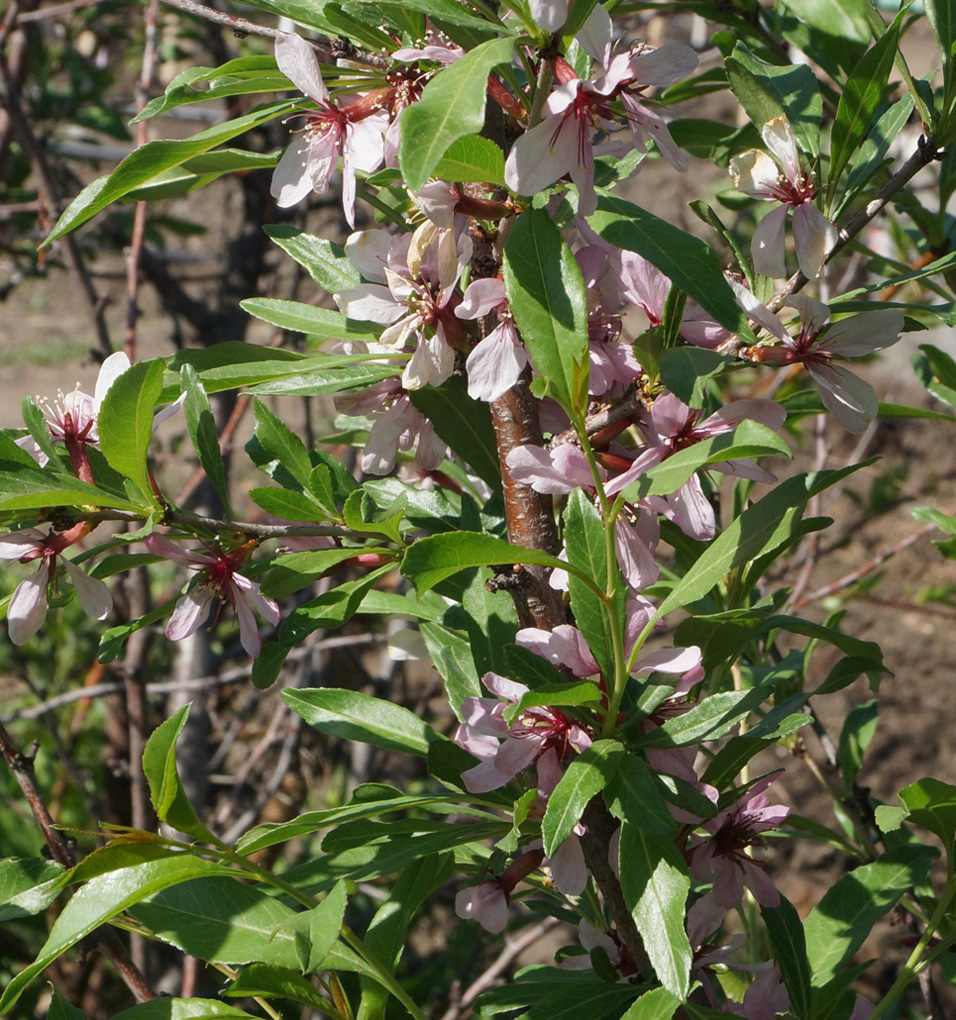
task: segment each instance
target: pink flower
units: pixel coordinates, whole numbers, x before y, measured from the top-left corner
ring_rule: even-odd
[[[241,644],[248,654],[256,659],[261,651],[261,641],[254,613],[258,613],[274,626],[278,625],[281,616],[277,603],[259,594],[259,585],[237,571],[251,552],[248,543],[226,554],[214,549],[207,553],[185,552],[163,536],[153,533],[145,539],[146,548],[152,553],[180,564],[196,574],[196,583],[179,599],[166,627],[166,636],[171,640],[180,640],[193,633],[205,623],[214,605],[231,604],[239,621]]]
[[[719,907],[732,908],[741,900],[745,884],[762,906],[777,907],[780,895],[760,865],[747,855],[746,850],[758,842],[761,834],[779,825],[791,813],[788,807],[772,804],[763,791],[774,781],[774,774],[760,780],[737,801],[702,825],[711,835],[699,841],[690,851],[690,871],[700,881],[713,883],[713,901]]]
[[[433,471],[442,463],[447,453],[447,445],[437,437],[431,422],[414,407],[399,378],[394,376],[355,394],[341,395],[336,398],[336,408],[348,414],[366,414],[373,420],[366,444],[359,458],[359,465],[365,473],[379,476],[389,474],[394,468],[399,451],[404,452],[416,447],[415,463],[426,471]]]
[[[827,327],[831,312],[826,305],[804,295],[790,295],[787,304],[800,312],[801,331],[795,339],[789,335],[780,321],[748,291],[735,287],[740,302],[750,317],[781,340],[785,347],[751,348],[751,356],[758,361],[784,365],[802,363],[818,386],[822,402],[849,433],[861,434],[878,412],[878,400],[871,386],[842,366],[833,364],[834,359],[862,357],[886,348],[898,341],[904,324],[902,312],[897,309],[879,309],[845,318]]]
[[[748,1020],[774,1020],[778,1014],[788,1013],[791,1006],[790,997],[776,965],[765,964],[766,969],[762,970],[752,982],[745,993],[741,1004],[729,999],[725,1006],[725,1010],[738,1015]]]
[[[388,115],[381,110],[389,90],[383,90],[383,94],[363,97],[346,106],[340,107],[330,99],[314,51],[304,39],[296,35],[282,34],[277,37],[275,51],[279,69],[319,108],[317,112],[304,114],[306,125],[283,155],[274,173],[271,191],[281,209],[293,206],[311,191],[321,194],[326,192],[341,154],[343,179],[343,208],[349,224],[354,226],[354,208],[356,185],[356,171],[371,172],[383,161],[383,135],[388,123]]]
[[[463,236],[458,244],[451,230],[440,230],[428,223],[413,234],[392,239],[381,230],[352,235],[346,245],[347,254],[366,279],[374,281],[335,294],[334,298],[341,311],[349,317],[385,325],[378,342],[384,346],[400,348],[414,338],[417,343],[402,375],[402,385],[407,390],[439,385],[449,377],[454,369],[455,347],[465,339],[464,329],[454,313],[458,298],[455,287],[463,269],[470,259],[472,247],[471,239]]]
[[[35,528],[0,535],[0,560],[26,563],[41,560],[39,570],[18,585],[7,608],[8,633],[14,645],[23,645],[36,633],[44,621],[48,610],[48,593],[51,585],[56,586],[58,557],[72,581],[81,605],[86,613],[97,620],[104,620],[112,608],[111,595],[103,581],[89,576],[78,566],[60,555],[63,550],[83,537],[91,530],[87,524],[81,523],[64,532],[45,531]]]
[[[752,249],[755,269],[759,274],[777,279],[786,276],[784,254],[784,234],[787,211],[792,207],[794,243],[799,269],[810,280],[821,275],[826,258],[838,240],[837,228],[814,206],[813,199],[818,191],[811,172],[801,168],[791,125],[785,116],[779,116],[763,125],[762,137],[774,158],[757,149],[749,150],[730,160],[730,171],[737,189],[757,199],[782,203],[761,220],[753,234]]]
[[[464,294],[462,302],[455,310],[456,317],[468,320],[479,319],[495,311],[499,324],[473,348],[466,361],[469,397],[490,402],[499,397],[516,384],[528,362],[528,356],[515,327],[505,295],[504,282],[497,278],[472,280]]]
[[[582,751],[591,744],[591,737],[578,722],[558,709],[544,706],[531,707],[522,713],[509,725],[504,718],[505,702],[517,704],[528,690],[526,686],[489,672],[481,680],[495,698],[466,698],[462,705],[463,722],[456,732],[454,740],[480,760],[480,764],[461,774],[466,787],[471,793],[483,793],[503,786],[530,766],[549,749],[554,749],[560,760],[573,751]]]
[[[523,853],[510,864],[500,876],[483,881],[477,886],[459,892],[456,896],[455,907],[457,915],[463,919],[477,921],[490,933],[497,934],[507,926],[507,909],[511,893],[517,884],[538,868],[545,856],[541,850],[534,849]]]
[[[649,418],[640,426],[648,439],[649,447],[624,474],[618,476],[606,487],[609,495],[619,492],[652,466],[672,455],[703,440],[733,431],[744,419],[751,419],[775,429],[783,425],[786,415],[782,406],[772,401],[759,399],[738,401],[727,405],[705,419],[703,410],[692,409],[673,394],[665,392],[653,403]],[[714,536],[716,528],[714,511],[695,473],[674,496],[665,497],[650,497],[648,501],[676,523],[685,533],[699,540],[708,540]],[[757,466],[753,460],[739,459],[710,465],[708,469],[758,481],[773,482],[776,477]]]

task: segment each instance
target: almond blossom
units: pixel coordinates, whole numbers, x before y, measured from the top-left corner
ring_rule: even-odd
[[[499,876],[484,880],[477,886],[460,891],[456,896],[455,903],[456,914],[463,919],[476,921],[487,931],[493,934],[501,933],[507,925],[510,895],[519,882],[523,880],[540,866],[544,858],[544,852],[538,849],[532,849],[521,854]]]
[[[67,531],[57,532],[35,528],[0,535],[0,561],[28,563],[41,560],[38,571],[18,584],[7,608],[8,633],[14,645],[23,645],[37,632],[44,621],[48,610],[48,593],[57,583],[57,566],[61,563],[72,582],[82,607],[87,614],[98,620],[104,620],[112,609],[112,601],[108,588],[102,580],[91,577],[77,565],[61,555],[64,550],[90,532],[90,526],[82,522]]]
[[[774,158],[757,149],[749,150],[730,160],[730,173],[738,190],[760,200],[782,203],[762,218],[753,235],[752,252],[756,273],[776,279],[785,277],[784,234],[788,209],[793,209],[793,231],[795,251],[800,270],[807,279],[814,279],[821,275],[826,259],[838,240],[837,228],[812,204],[818,190],[812,172],[801,167],[791,126],[786,116],[779,116],[764,124],[761,133]]]
[[[691,849],[689,862],[691,873],[701,881],[713,883],[713,900],[716,906],[728,909],[738,905],[745,885],[762,906],[775,907],[779,904],[779,894],[759,863],[747,854],[748,849],[758,842],[763,833],[778,826],[790,814],[790,808],[780,805],[773,805],[764,792],[777,777],[773,773],[758,781],[736,801],[713,818],[704,822],[703,827],[710,835],[705,838],[700,838]]]
[[[454,288],[471,255],[471,238],[463,237],[457,242],[452,230],[442,230],[427,222],[411,236],[392,238],[383,231],[371,231],[352,235],[346,245],[346,252],[366,280],[373,281],[333,294],[341,312],[352,318],[384,325],[378,342],[388,348],[400,348],[414,338],[417,342],[402,375],[402,385],[407,390],[419,389],[427,385],[438,386],[450,376],[454,368],[455,347],[465,340],[464,328],[454,313],[459,297]]]
[[[581,79],[561,56],[555,60],[555,77],[559,85],[545,100],[543,120],[517,139],[505,164],[505,182],[517,194],[534,195],[568,174],[579,191],[579,213],[585,217],[595,212],[594,161],[597,156],[624,156],[634,147],[646,152],[645,135],[653,138],[664,157],[680,170],[686,169],[686,154],[675,145],[662,118],[649,107],[641,94],[649,87],[669,85],[696,67],[697,57],[690,48],[676,43],[659,50],[620,54],[610,59],[606,69],[596,64],[594,79]],[[605,32],[599,26],[592,31],[593,41],[582,35],[582,45],[600,48],[609,59],[610,18]],[[612,134],[625,124],[630,128],[631,139],[594,142],[594,136]],[[590,17],[598,19],[608,14],[598,5]]]
[[[380,166],[384,156],[383,134],[388,124],[388,115],[382,110],[388,89],[377,95],[363,97],[342,107],[331,100],[312,47],[300,36],[284,33],[277,36],[275,50],[278,67],[302,93],[318,105],[318,111],[304,114],[305,126],[284,153],[273,174],[271,192],[280,208],[288,208],[296,204],[311,191],[321,195],[326,192],[341,155],[343,180],[343,208],[349,224],[354,226],[354,208],[356,189],[356,170],[368,173]]]
[[[516,384],[529,360],[514,323],[508,305],[503,281],[497,278],[472,280],[465,292],[462,302],[455,310],[456,317],[468,320],[480,319],[494,311],[499,324],[473,348],[466,361],[469,397],[491,403]]]
[[[735,285],[738,299],[750,318],[782,341],[783,347],[752,347],[749,354],[755,361],[784,365],[802,363],[818,386],[822,403],[851,434],[861,434],[879,411],[879,402],[871,386],[844,367],[833,363],[835,359],[863,357],[889,347],[898,341],[904,325],[902,312],[897,309],[877,309],[842,319],[828,327],[831,311],[826,304],[804,295],[790,295],[786,303],[800,313],[801,328],[796,338],[791,337],[780,321],[748,291]]]
[[[239,568],[246,560],[250,551],[248,544],[226,553],[212,549],[205,553],[183,551],[176,544],[155,532],[145,539],[146,548],[153,554],[176,562],[195,573],[197,582],[179,599],[164,631],[170,640],[180,640],[193,633],[206,622],[215,604],[218,612],[224,602],[232,605],[239,622],[241,644],[249,655],[256,659],[261,651],[261,640],[254,614],[258,613],[274,626],[278,625],[281,617],[277,602],[259,594],[259,585],[239,572]]]

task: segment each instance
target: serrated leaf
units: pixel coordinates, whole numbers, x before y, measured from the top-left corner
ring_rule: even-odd
[[[218,845],[218,841],[199,819],[188,799],[180,781],[175,759],[176,742],[186,723],[190,705],[186,705],[162,723],[151,735],[146,744],[143,755],[143,770],[150,788],[151,802],[159,820],[202,841]]]
[[[438,388],[427,386],[409,393],[411,403],[431,421],[438,436],[495,492],[500,493],[502,483],[491,413],[486,403],[475,400],[468,395],[465,377],[453,375]]]
[[[641,758],[629,753],[620,763],[616,773],[607,786],[605,798],[608,808],[615,817],[622,821],[626,820],[652,835],[669,836],[676,830],[676,822],[664,801],[657,783],[648,766]]]
[[[447,739],[409,710],[397,705],[358,692],[332,688],[299,690],[289,689],[282,692],[283,699],[290,708],[320,732],[346,739],[356,740],[389,750],[425,756],[431,743]]]
[[[876,921],[890,910],[903,893],[923,880],[936,851],[929,847],[906,846],[886,853],[871,864],[861,866],[838,880],[811,911],[803,924],[814,988],[820,988],[830,980],[869,936]]]
[[[473,182],[494,184],[505,188],[504,175],[504,155],[500,147],[490,140],[477,135],[468,135],[457,140],[451,145],[435,167],[434,172],[438,178],[452,182],[465,183]]]
[[[580,820],[586,806],[612,779],[624,754],[623,745],[613,740],[597,740],[570,761],[562,777],[549,797],[542,825],[542,834],[545,852],[550,858],[572,832]]]
[[[226,510],[227,516],[233,517],[229,498],[224,465],[219,444],[217,429],[208,398],[193,366],[184,365],[180,377],[186,397],[183,408],[190,438],[206,476]]]
[[[154,408],[162,391],[163,363],[157,359],[136,363],[116,379],[103,400],[97,419],[100,449],[111,468],[132,480],[148,501],[156,502],[149,479],[146,457],[152,435]]]
[[[264,227],[265,233],[281,248],[305,269],[314,282],[329,294],[353,288],[361,283],[361,276],[346,256],[343,247],[328,240],[304,232],[286,224],[271,224]]]
[[[153,140],[138,148],[122,161],[109,176],[100,178],[85,187],[63,213],[44,243],[48,244],[84,223],[110,204],[125,197],[128,193],[145,184],[160,173],[268,121],[294,109],[297,101],[267,104],[246,115],[208,129],[182,141]]]
[[[698,302],[716,321],[748,342],[755,343],[755,338],[724,276],[719,260],[711,247],[637,205],[615,197],[603,196],[599,198],[597,212],[589,218],[590,225],[607,241],[616,246],[637,252],[653,264],[691,298]]]
[[[586,401],[589,364],[588,350],[587,297],[581,272],[571,251],[546,210],[529,209],[519,216],[509,233],[504,252],[503,275],[510,309],[533,363],[545,380],[549,391],[573,419],[583,414]]]
[[[327,339],[357,340],[363,342],[377,342],[378,333],[348,319],[339,312],[299,302],[268,298],[250,298],[240,302],[241,307],[255,317],[287,330]]]
[[[419,191],[454,141],[467,135],[478,134],[483,127],[488,75],[495,66],[511,61],[515,39],[499,38],[487,41],[436,74],[424,89],[421,99],[403,111],[399,162],[409,191]]]
[[[684,925],[685,903],[691,885],[686,864],[672,841],[649,834],[626,821],[621,825],[620,858],[621,883],[625,901],[633,916],[649,958],[661,985],[682,1001],[687,997],[690,981],[690,968],[693,956]]]
[[[545,552],[513,545],[501,539],[469,532],[457,532],[430,536],[413,543],[405,553],[402,561],[401,572],[413,582],[420,595],[442,581],[470,567],[498,564],[533,564],[565,569],[568,565]]]
[[[186,853],[177,854],[110,871],[92,878],[71,897],[54,923],[47,940],[34,961],[14,976],[0,995],[0,1012],[5,1013],[15,1004],[29,983],[57,958],[100,926],[155,892],[199,876],[221,874],[228,871],[223,866]]]

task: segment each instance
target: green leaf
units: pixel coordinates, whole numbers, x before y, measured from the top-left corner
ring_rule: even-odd
[[[620,763],[616,773],[608,784],[605,794],[605,800],[612,815],[622,821],[627,821],[651,835],[670,836],[676,829],[676,823],[663,798],[654,777],[645,761],[629,752]]]
[[[574,618],[605,678],[614,676],[613,632],[624,633],[627,589],[619,568],[615,566],[617,573],[614,586],[615,594],[613,601],[607,603],[589,586],[573,575],[569,575],[569,590]],[[564,512],[564,535],[567,555],[570,562],[592,577],[597,589],[608,591],[606,531],[600,512],[581,488],[577,488],[569,494]]]
[[[719,374],[733,359],[710,350],[691,346],[678,346],[662,351],[659,360],[661,380],[667,388],[686,404],[692,407],[704,407],[707,381]]]
[[[755,421],[743,421],[731,432],[707,438],[677,452],[649,470],[623,490],[622,494],[627,501],[636,502],[648,495],[669,495],[678,491],[695,472],[709,465],[732,460],[765,456],[790,456],[790,450],[785,440],[778,436],[774,430]]]
[[[421,100],[408,107],[403,114],[403,126],[399,162],[408,190],[419,191],[454,141],[467,135],[478,134],[483,127],[488,75],[494,67],[511,61],[515,39],[499,38],[484,43],[436,74],[424,89]]]
[[[115,1014],[113,1020],[220,1020],[257,1020],[254,1016],[231,1005],[220,1001],[198,998],[180,998],[161,996]]]
[[[465,698],[482,696],[479,675],[473,659],[469,642],[452,631],[432,623],[423,622],[418,626],[435,668],[443,680],[449,705],[459,722],[464,722],[462,708]]]
[[[281,643],[290,646],[298,645],[309,634],[319,629],[329,629],[343,625],[357,612],[365,596],[377,580],[392,569],[390,564],[370,572],[361,578],[343,583],[303,605],[298,607],[284,619],[279,628],[278,637]]]
[[[620,1020],[670,1020],[679,1005],[682,1001],[665,987],[658,987],[642,994],[622,1016]]]
[[[393,3],[379,3],[379,0],[353,0],[354,3],[365,3],[377,10],[380,6],[387,12],[394,12],[402,8],[410,9],[447,22],[454,25],[473,28],[487,33],[495,26],[473,12],[469,7],[454,0],[412,0],[400,6]]]
[[[500,187],[505,187],[504,174],[504,155],[500,147],[488,139],[475,135],[468,135],[455,141],[449,148],[434,168],[434,175],[440,179],[460,183],[474,182],[494,184]]]
[[[295,332],[327,339],[357,340],[363,342],[376,342],[379,334],[350,320],[339,312],[299,302],[268,298],[250,298],[240,302],[241,307],[250,314],[273,325]],[[307,367],[300,365],[300,371]]]
[[[901,11],[891,26],[858,63],[851,74],[841,95],[831,134],[831,152],[828,179],[828,208],[832,203],[840,176],[858,151],[873,125],[876,113],[883,97],[898,48],[901,22],[906,11]]]
[[[23,509],[37,509],[60,506],[75,507],[87,506],[116,508],[146,515],[147,509],[144,505],[65,475],[53,475],[48,471],[26,465],[14,464],[12,470],[0,470],[0,511],[9,511]],[[152,508],[154,504],[151,499],[148,508]]]
[[[951,86],[951,79],[954,46],[956,46],[956,9],[950,0],[924,0],[923,8],[937,42],[942,61],[945,87],[948,95]]]
[[[327,1008],[328,1002],[313,986],[309,980],[293,970],[260,963],[254,963],[242,968],[237,978],[220,993],[225,996],[240,998],[252,996],[259,996],[265,998],[284,998],[323,1011]]]
[[[905,846],[886,853],[872,863],[858,868],[838,880],[811,911],[803,924],[814,988],[822,988],[860,947],[870,934],[876,921],[890,910],[904,893],[924,879],[936,851],[928,847]]]
[[[336,547],[282,555],[276,557],[266,578],[260,585],[260,593],[268,597],[280,598],[299,590],[345,561],[354,559],[359,552],[385,552],[389,550],[364,547]]]
[[[21,406],[23,419],[31,436],[38,447],[50,461],[55,461],[56,457],[48,423],[33,399],[28,396],[23,398]],[[3,459],[21,463],[34,468],[37,464],[30,455],[12,441],[4,443],[0,455]]]
[[[33,915],[45,910],[57,897],[63,884],[60,880],[64,873],[63,867],[51,861],[38,858],[8,858],[0,861],[0,921]]]
[[[136,363],[115,380],[104,399],[97,418],[100,450],[111,467],[125,477],[131,479],[150,502],[157,502],[150,483],[146,457],[152,434],[154,408],[162,391],[163,363],[157,359]]]
[[[429,386],[412,391],[409,396],[413,405],[431,421],[438,436],[495,492],[500,494],[502,482],[494,431],[488,404],[471,398],[467,392],[467,384],[463,375],[453,375],[438,388]]]
[[[269,224],[264,227],[265,233],[281,248],[306,270],[313,281],[329,294],[350,289],[361,284],[361,275],[345,255],[344,248],[328,240],[304,232],[286,224]]]
[[[879,718],[878,705],[876,699],[871,699],[853,708],[847,716],[841,731],[838,752],[838,760],[843,777],[844,793],[849,796],[862,766],[865,753],[875,734]]]
[[[900,821],[904,818],[931,831],[940,838],[948,855],[952,853],[954,841],[956,837],[956,787],[928,776],[900,790],[899,798],[905,812],[891,828],[897,828]],[[882,823],[888,816],[885,814],[878,818],[884,831],[892,831]]]
[[[175,759],[176,742],[186,723],[190,705],[186,705],[165,721],[150,735],[143,753],[143,770],[149,785],[152,805],[159,820],[204,842],[220,845],[218,841],[199,819],[189,801],[180,781]]]
[[[217,150],[187,159],[179,166],[162,172],[143,186],[135,188],[122,197],[124,202],[155,201],[184,195],[207,185],[225,174],[247,173],[254,170],[273,169],[278,161],[280,153],[259,153],[246,150],[226,148]]]
[[[67,1001],[54,986],[51,986],[52,997],[45,1020],[90,1020],[84,1012]]]
[[[602,1020],[606,1017],[618,1015],[623,1006],[633,999],[635,991],[632,985],[609,983],[590,971],[574,971],[545,966],[532,966],[524,969],[515,979],[482,994],[477,1001],[476,1015],[485,1018],[520,1010],[520,1020]]]
[[[773,958],[779,966],[781,975],[790,997],[790,1011],[797,1020],[810,1020],[811,1010],[811,976],[802,921],[791,903],[781,895],[779,905],[775,908],[762,906],[761,911],[771,946]]]
[[[542,824],[542,834],[545,852],[550,858],[570,835],[579,822],[588,803],[613,779],[624,752],[623,746],[615,740],[597,740],[570,761],[562,777],[548,799],[547,807]]]
[[[314,501],[303,494],[296,491],[277,487],[258,487],[249,490],[249,497],[266,512],[288,521],[320,523],[335,519]]]
[[[413,582],[419,594],[467,568],[497,564],[532,564],[566,569],[567,564],[545,552],[523,548],[491,536],[467,532],[432,535],[416,542],[405,552],[400,571]]]
[[[263,449],[280,465],[286,470],[291,478],[304,490],[308,488],[312,465],[309,455],[301,439],[285,423],[269,410],[261,400],[256,399],[254,403],[255,435]]]
[[[46,942],[33,962],[14,976],[0,995],[0,1013],[5,1013],[11,1009],[30,982],[57,958],[100,926],[153,893],[196,877],[227,872],[224,867],[187,853],[178,853],[105,873],[92,878],[71,897],[54,923]]]
[[[777,116],[785,115],[790,123],[799,148],[814,158],[819,154],[819,129],[822,112],[822,101],[814,73],[808,66],[801,64],[771,65],[755,57],[745,44],[737,43],[731,56],[725,60],[725,68],[732,89],[754,124],[759,128]]]
[[[695,565],[674,587],[658,608],[656,619],[672,610],[702,598],[728,571],[786,543],[793,527],[797,525],[804,507],[811,496],[832,485],[861,465],[846,469],[820,472],[796,476],[783,483],[757,503],[746,510],[708,546]]]
[[[725,735],[761,703],[765,692],[758,690],[745,691],[728,691],[712,694],[686,712],[667,720],[663,725],[637,737],[634,742],[635,746],[646,747],[674,747],[696,744],[704,740],[715,740]]]
[[[556,398],[573,420],[583,414],[586,405],[589,363],[588,348],[587,299],[583,278],[573,255],[546,209],[529,209],[520,215],[510,231],[504,250],[503,275],[510,309],[532,361],[546,382],[549,393]]]
[[[651,835],[625,820],[621,827],[620,853],[622,890],[625,901],[633,916],[651,963],[661,984],[682,1001],[686,999],[689,990],[692,953],[684,925],[685,902],[691,884],[686,865],[672,840]]]
[[[295,969],[299,962],[298,942],[309,935],[310,911],[297,913],[261,889],[227,877],[213,876],[195,879],[160,891],[132,907],[129,912],[158,938],[197,958],[213,963],[234,964],[262,962]],[[331,947],[324,946],[323,959]]]
[[[326,365],[294,375],[283,373],[281,377],[254,385],[250,390],[257,395],[323,396],[357,388],[362,388],[395,376],[400,371],[399,367],[379,362],[356,364],[335,368]]]
[[[718,323],[750,343],[755,343],[755,337],[724,276],[719,260],[710,246],[651,213],[625,200],[603,195],[599,200],[597,212],[589,218],[589,223],[603,239],[616,246],[637,252],[654,265],[691,298],[698,302]]]
[[[142,186],[162,172],[268,121],[294,109],[297,101],[285,101],[266,105],[246,115],[208,129],[182,141],[154,140],[136,149],[118,165],[111,175],[98,179],[85,187],[62,214],[44,244],[48,244],[84,223],[111,203],[123,198],[134,189]]]
[[[190,437],[206,476],[226,510],[227,516],[234,517],[230,504],[224,465],[219,444],[217,429],[209,402],[195,369],[186,364],[181,371],[182,386],[185,393],[184,412]]]
[[[164,95],[152,99],[129,123],[136,124],[182,105],[221,98],[225,96],[284,91],[288,89],[288,80],[278,69],[274,57],[262,55],[235,59],[215,68],[203,67],[191,67],[176,75],[166,88]],[[203,89],[193,87],[207,82],[210,87]]]
[[[288,688],[282,692],[283,699],[289,707],[319,731],[339,738],[356,740],[389,750],[425,756],[431,743],[447,739],[409,710],[397,705],[358,692],[333,688],[296,690]]]

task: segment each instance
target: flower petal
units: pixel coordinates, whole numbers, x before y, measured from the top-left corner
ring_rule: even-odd
[[[25,644],[38,630],[44,621],[48,610],[47,589],[49,578],[49,563],[45,560],[39,570],[19,584],[12,597],[7,609],[8,632],[11,642],[18,646]]]
[[[785,228],[788,205],[780,205],[765,215],[756,228],[752,237],[751,250],[755,271],[761,275],[776,279],[786,277],[785,250]]]
[[[809,279],[815,279],[821,275],[827,257],[838,241],[839,235],[835,226],[810,202],[806,202],[794,208],[793,223],[793,232],[796,255],[801,272]]]
[[[112,609],[112,599],[107,585],[100,579],[91,577],[75,564],[64,558],[62,562],[72,581],[81,605],[85,612],[94,619],[101,620],[105,619]]]
[[[325,103],[328,99],[328,91],[322,78],[315,52],[306,40],[294,34],[282,33],[276,38],[275,55],[279,68],[302,93],[320,104]]]

